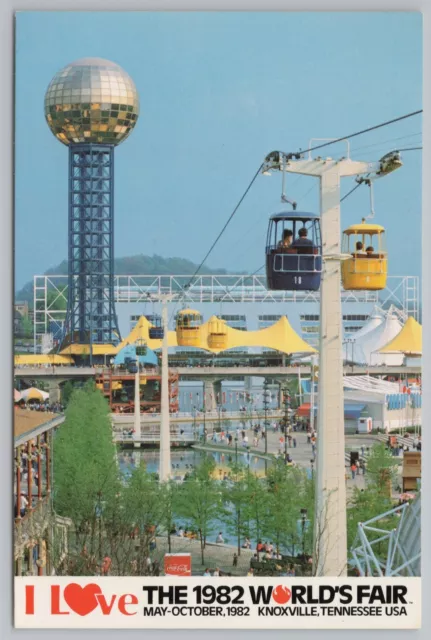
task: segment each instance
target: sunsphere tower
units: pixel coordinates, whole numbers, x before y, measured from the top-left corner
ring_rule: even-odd
[[[67,65],[54,76],[45,94],[45,117],[52,132],[59,141],[69,147],[68,238],[68,301],[64,337],[68,343],[92,344],[116,344],[120,337],[114,302],[114,148],[128,137],[135,126],[139,115],[139,97],[133,80],[119,65],[107,60],[96,58],[85,58]]]

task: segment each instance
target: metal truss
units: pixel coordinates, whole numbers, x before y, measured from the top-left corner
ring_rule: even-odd
[[[120,338],[114,303],[113,269],[114,265],[113,252],[114,179],[114,145],[72,144],[69,148],[69,244],[68,261],[69,265],[67,318],[64,333],[71,342],[100,344],[111,343]]]
[[[196,277],[192,285],[184,291],[184,287],[191,280],[189,275],[170,276],[166,275],[115,275],[113,279],[113,295],[115,303],[133,303],[146,302],[153,296],[182,294],[185,303],[213,303],[217,302],[234,303],[285,303],[306,302],[319,303],[320,297],[319,292],[295,291],[269,291],[266,287],[266,279],[264,275],[205,275]],[[393,304],[405,320],[410,315],[418,319],[419,307],[419,278],[415,276],[388,276],[386,289],[380,292],[370,291],[342,291],[342,303],[369,303],[384,306]],[[66,301],[68,280],[68,275],[36,275],[34,279],[34,331],[35,347],[40,341],[42,335],[48,331],[49,321],[64,321],[65,313],[56,309],[60,300]],[[52,292],[48,302],[48,291]]]
[[[353,561],[361,576],[420,576],[421,540],[421,499],[419,495],[411,504],[406,503],[358,525],[358,532],[351,550]],[[391,530],[381,528],[388,524],[388,519],[399,513],[399,521],[397,527]],[[386,551],[381,551],[382,547]]]

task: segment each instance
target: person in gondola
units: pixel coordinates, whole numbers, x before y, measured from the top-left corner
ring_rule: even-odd
[[[363,243],[359,241],[357,242],[356,243],[356,249],[354,255],[357,254],[362,255],[366,255],[366,251],[364,250]]]
[[[288,229],[284,229],[283,231],[283,235],[281,240],[278,244],[278,248],[281,249],[288,249],[292,244],[293,233],[292,230]]]
[[[310,247],[313,247],[313,244],[311,240],[307,237],[308,233],[306,228],[304,227],[303,227],[299,229],[298,234],[298,238],[291,244],[292,248],[297,248],[298,250]]]

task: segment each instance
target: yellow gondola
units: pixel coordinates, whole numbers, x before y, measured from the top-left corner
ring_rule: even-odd
[[[361,224],[353,225],[344,231],[342,249],[343,254],[350,254],[350,257],[342,261],[341,273],[344,290],[381,290],[386,287],[387,273],[387,253],[385,245],[385,230],[382,226],[368,223],[363,219]]]
[[[227,327],[226,322],[214,316],[209,320],[208,325],[209,332],[208,335],[208,346],[212,349],[223,350],[227,349],[228,343]]]
[[[179,312],[176,319],[176,331],[178,346],[200,347],[200,331],[202,323],[202,315],[197,311],[189,309],[186,309]]]

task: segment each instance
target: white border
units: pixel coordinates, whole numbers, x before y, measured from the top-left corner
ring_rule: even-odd
[[[0,501],[0,514],[10,514],[10,526],[0,526],[0,541],[3,559],[1,572],[0,625],[1,637],[5,639],[23,636],[43,640],[47,637],[85,640],[97,636],[105,638],[118,638],[118,631],[71,631],[41,630],[25,631],[12,629],[12,595],[13,591],[12,552],[12,426],[12,403],[8,404],[8,398],[12,397],[12,350],[11,346],[13,297],[12,269],[13,129],[13,13],[20,10],[105,10],[186,10],[267,10],[326,11],[330,10],[369,11],[424,11],[424,95],[423,212],[423,318],[426,327],[431,313],[429,289],[430,285],[431,253],[428,248],[431,235],[431,194],[429,177],[431,173],[430,144],[431,131],[427,112],[430,102],[430,81],[431,19],[431,0],[258,0],[122,0],[57,0],[0,0],[0,120],[3,124],[1,137],[0,196],[1,201],[0,266],[6,297],[10,302],[10,311],[0,314],[0,384],[4,406],[10,407],[7,420],[3,420],[0,453],[1,484]],[[423,413],[425,426],[430,409],[427,393],[431,340],[427,331],[424,331],[424,383],[425,387]],[[186,640],[202,632],[188,631],[151,631],[151,638]],[[423,546],[423,599],[425,604],[430,593],[428,571],[431,548],[428,543]],[[223,631],[223,640],[261,637],[262,631]],[[431,629],[431,607],[424,606],[422,631],[415,631],[414,639],[426,637]],[[291,636],[304,638],[313,636],[333,640],[333,631],[290,631]],[[394,639],[393,631],[367,631],[367,640],[388,638]],[[430,515],[428,501],[424,499],[422,507],[423,531],[428,532]],[[425,493],[428,487],[428,464],[423,467],[423,484]],[[273,631],[271,638],[285,638],[286,632]],[[350,637],[363,637],[363,631],[348,631]],[[219,640],[220,632],[215,630],[204,633]],[[142,631],[130,632],[133,636],[142,638]],[[402,631],[402,638],[409,637],[412,632]],[[427,439],[425,430],[425,453],[427,450]]]

